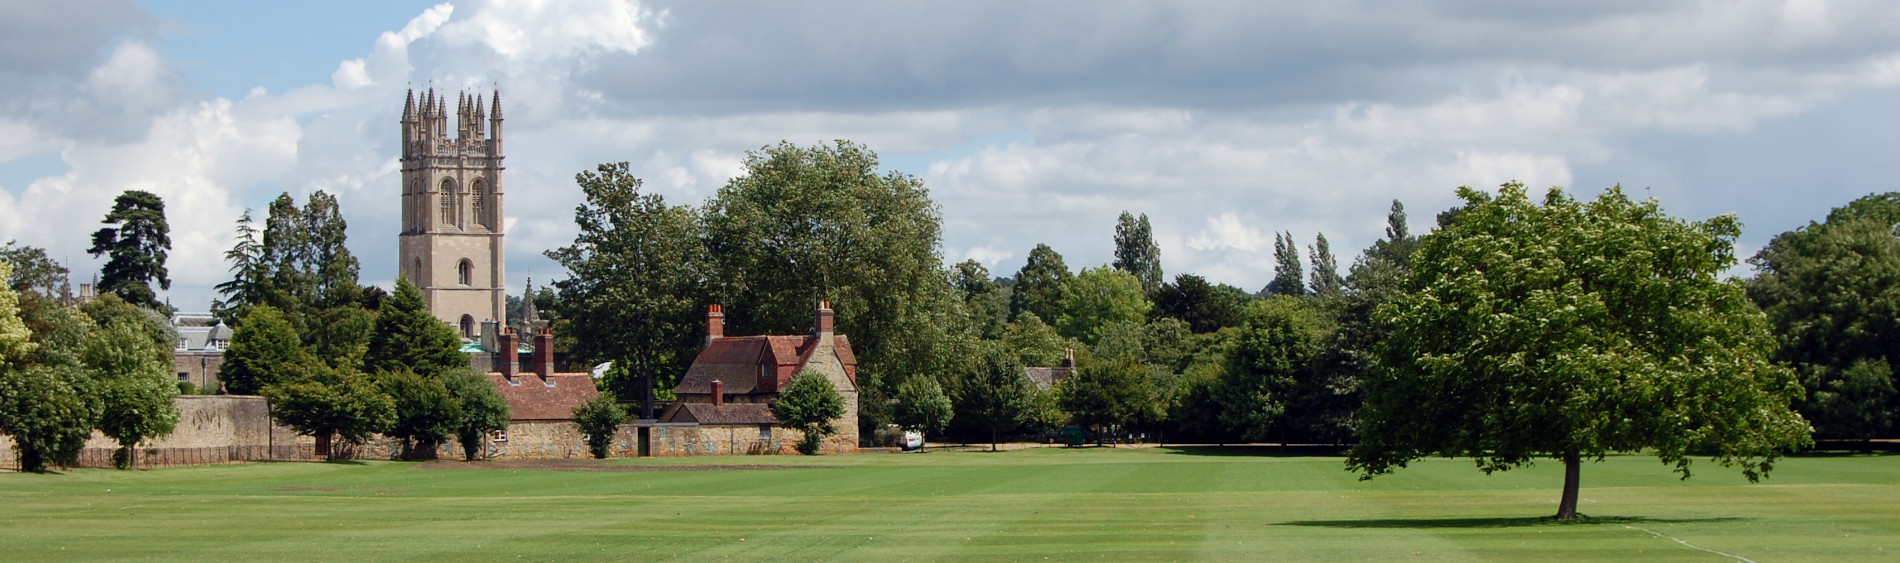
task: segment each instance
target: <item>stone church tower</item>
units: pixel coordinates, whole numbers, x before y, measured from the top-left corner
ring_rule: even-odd
[[[431,88],[418,102],[412,90],[406,101],[401,120],[402,230],[399,239],[399,273],[419,285],[429,309],[440,319],[454,326],[465,337],[473,338],[483,322],[505,320],[505,256],[503,248],[502,114],[498,91],[491,96],[492,108],[485,110],[481,95],[458,94],[451,136],[450,107]]]

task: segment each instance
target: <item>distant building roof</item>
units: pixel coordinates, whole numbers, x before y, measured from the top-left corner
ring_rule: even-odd
[[[721,405],[715,405],[708,403],[678,403],[661,416],[660,421],[671,423],[696,423],[706,425],[775,425],[777,422],[768,405],[757,403],[729,403]]]
[[[171,320],[178,337],[174,351],[194,351],[220,353],[229,344],[233,331],[208,313],[175,313]]]
[[[518,374],[511,380],[498,373],[489,373],[488,377],[497,387],[509,407],[511,420],[572,420],[574,408],[585,402],[593,399],[599,394],[589,373],[558,373],[546,378],[530,373]]]
[[[1052,388],[1058,382],[1072,374],[1074,367],[1025,367],[1024,371],[1026,376],[1041,390],[1046,391]]]

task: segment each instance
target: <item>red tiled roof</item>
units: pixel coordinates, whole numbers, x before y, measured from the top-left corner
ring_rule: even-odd
[[[759,390],[759,366],[799,366],[805,363],[816,341],[814,336],[768,335],[763,336],[723,337],[713,340],[701,351],[674,391],[683,394],[706,394],[711,392],[710,383],[715,380],[721,380],[726,394],[751,394]],[[845,335],[834,335],[834,347],[849,376],[855,381],[856,358]]]
[[[702,424],[735,425],[773,424],[777,422],[768,405],[755,403],[730,403],[716,406],[708,403],[678,403],[661,417],[660,421],[672,423],[690,422]]]
[[[557,373],[545,379],[532,373],[519,374],[511,381],[498,373],[489,373],[488,377],[497,387],[509,407],[511,420],[571,420],[573,408],[599,395],[590,373]]]

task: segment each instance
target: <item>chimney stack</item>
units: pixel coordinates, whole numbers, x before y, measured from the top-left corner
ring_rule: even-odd
[[[496,368],[505,378],[512,380],[517,373],[518,357],[518,351],[517,334],[513,328],[507,328],[497,337]]]
[[[713,380],[710,385],[711,387],[711,401],[713,406],[722,406],[724,403],[723,395],[724,387],[722,380]]]
[[[707,335],[706,340],[708,344],[717,339],[723,337],[724,323],[724,318],[722,306],[718,304],[714,304],[709,306],[707,317]]]
[[[1065,357],[1062,361],[1061,367],[1066,368],[1075,368],[1075,356],[1073,348],[1065,349]]]
[[[816,313],[816,331],[818,337],[823,338],[831,336],[834,331],[834,314],[827,301],[820,301]]]
[[[534,336],[534,363],[536,367],[536,371],[542,378],[548,378],[554,374],[554,351],[553,340],[550,330],[544,329]]]

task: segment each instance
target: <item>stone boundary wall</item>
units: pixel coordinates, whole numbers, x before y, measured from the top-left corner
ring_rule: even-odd
[[[134,466],[141,468],[219,464],[252,461],[322,461],[325,457],[315,449],[315,438],[298,435],[291,429],[274,424],[269,417],[268,404],[263,397],[220,395],[216,396],[178,396],[174,401],[182,413],[179,425],[171,435],[142,443]],[[774,426],[769,437],[762,438],[756,425],[667,425],[650,426],[650,455],[654,457],[681,457],[715,455],[793,455],[802,432]],[[504,459],[591,458],[582,435],[571,421],[516,421],[510,424],[507,442],[486,442],[481,457]],[[73,467],[111,468],[115,442],[95,432]],[[401,459],[401,443],[380,435],[356,448],[354,458],[374,460]],[[627,424],[618,427],[610,457],[636,457],[639,425]],[[18,458],[9,437],[0,436],[0,471],[18,471]],[[825,441],[824,453],[845,453],[856,451],[856,445],[836,435]],[[452,438],[442,443],[437,456],[443,459],[462,459],[460,444]]]
[[[761,438],[757,425],[664,425],[651,426],[650,457],[681,457],[715,455],[795,455],[795,446],[804,434],[796,430],[774,427],[769,438]],[[571,421],[514,421],[507,432],[508,442],[490,442],[484,445],[482,457],[494,459],[574,459],[591,457],[584,438]],[[394,460],[401,458],[401,444],[393,439],[378,437],[355,449],[357,459]],[[624,424],[619,426],[610,449],[610,458],[637,458],[637,439],[640,425]],[[855,445],[834,435],[823,446],[824,453],[845,453],[856,451]],[[462,459],[460,444],[452,439],[441,445],[437,456],[442,459]]]
[[[173,401],[180,411],[180,422],[171,435],[141,443],[135,459],[135,467],[142,468],[218,464],[251,461],[307,461],[323,459],[315,451],[314,438],[298,435],[289,428],[277,425],[270,419],[267,400],[258,396],[208,395],[177,396]],[[112,467],[112,454],[117,448],[116,442],[94,431],[72,467]],[[0,471],[18,471],[19,462],[10,437],[0,436]]]

